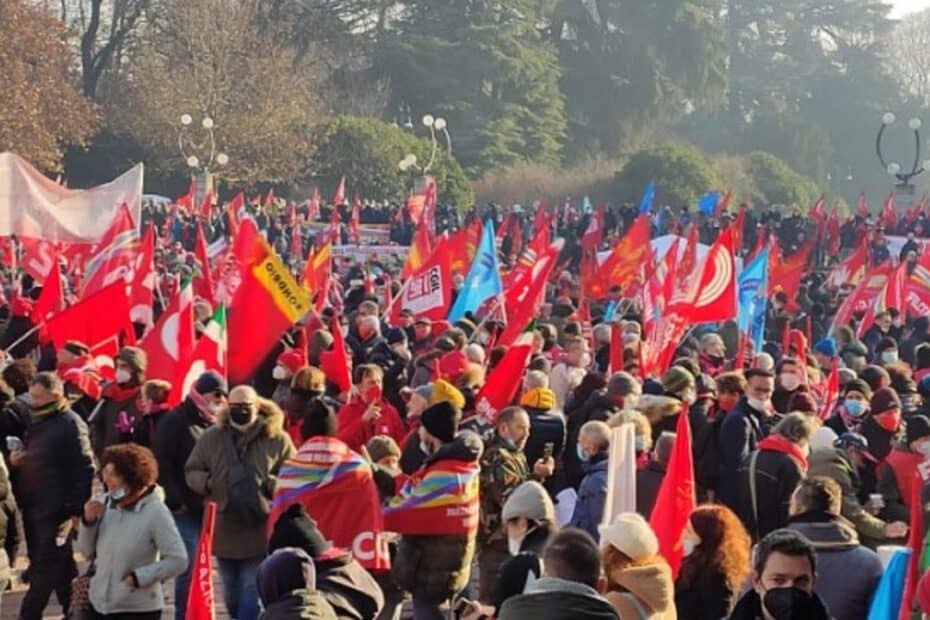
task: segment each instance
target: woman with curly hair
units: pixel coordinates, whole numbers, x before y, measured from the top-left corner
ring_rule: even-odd
[[[691,513],[686,529],[684,543],[686,556],[682,563],[675,588],[675,604],[681,615],[692,620],[718,620],[728,615],[738,599],[740,591],[750,571],[750,538],[738,517],[726,506],[715,504],[701,505]]]

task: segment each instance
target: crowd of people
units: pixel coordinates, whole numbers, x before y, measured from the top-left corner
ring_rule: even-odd
[[[101,374],[86,342],[70,341],[56,351],[37,334],[7,351],[0,386],[0,543],[0,585],[13,579],[12,563],[21,552],[29,559],[20,618],[41,619],[52,592],[74,618],[159,618],[172,598],[176,618],[187,618],[195,557],[209,503],[217,506],[212,544],[226,611],[236,620],[299,618],[398,619],[409,608],[415,618],[605,618],[865,619],[884,569],[876,550],[880,545],[903,545],[930,492],[917,473],[930,455],[930,319],[892,310],[880,312],[860,340],[849,325],[832,325],[841,298],[814,263],[796,300],[777,293],[770,301],[762,353],[745,356],[735,322],[697,326],[680,342],[672,365],[659,376],[641,376],[642,315],[622,298],[589,300],[590,318],[580,313],[582,284],[573,266],[589,215],[560,207],[551,223],[566,242],[567,268],[557,273],[531,330],[532,352],[511,405],[486,416],[475,399],[508,350],[494,344],[502,323],[471,315],[449,324],[406,312],[389,322],[382,287],[398,285],[399,276],[356,283],[360,266],[337,265],[343,306],[323,309],[318,321],[294,325],[247,384],[233,385],[213,370],[201,373],[181,402],[170,406],[177,385],[148,377],[145,350],[125,345],[114,358],[113,374]],[[682,415],[689,425],[698,505],[686,522],[680,566],[664,557],[650,519],[673,452]],[[222,210],[205,219],[150,205],[142,213],[166,237],[160,275],[182,272],[200,223],[210,241],[228,236]],[[612,440],[622,425],[632,425],[635,451],[635,509],[606,516]],[[764,224],[790,253],[811,232],[799,212],[778,218],[767,213],[746,221],[746,248]],[[243,210],[286,257],[297,205],[273,209],[254,203]],[[683,212],[655,218],[656,234],[698,225],[702,242],[711,242],[727,219]],[[371,205],[365,218],[390,224],[393,243],[409,244],[413,226],[397,206]],[[351,359],[352,388],[340,390],[322,358],[343,338]],[[637,209],[607,209],[605,248],[632,224]],[[502,210],[492,205],[468,217],[514,218],[529,239],[533,208]],[[613,332],[607,308],[618,303],[626,310],[613,317],[622,339],[622,370],[612,363]],[[362,517],[372,527],[349,532],[331,530],[334,510],[345,524]],[[436,229],[452,230],[468,222],[444,207]],[[842,247],[852,249],[865,218],[850,219]],[[828,378],[837,364],[838,398],[824,411]],[[25,332],[10,306],[6,345]],[[196,315],[199,334],[213,312],[199,300]],[[930,601],[929,579],[917,589],[920,605]],[[504,266],[512,253],[507,236],[499,248]],[[350,478],[356,492],[332,492],[338,485]],[[314,243],[308,226],[300,252]]]

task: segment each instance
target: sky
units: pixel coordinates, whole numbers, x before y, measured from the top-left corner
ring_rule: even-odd
[[[930,0],[889,0],[893,7],[891,15],[894,18],[898,18],[909,13],[922,10],[930,7]]]

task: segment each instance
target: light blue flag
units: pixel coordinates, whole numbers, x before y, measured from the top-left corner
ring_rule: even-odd
[[[488,219],[484,225],[483,234],[467,276],[452,308],[447,319],[451,323],[460,319],[469,311],[473,312],[478,309],[483,302],[489,298],[501,294],[503,290],[495,243],[495,233],[492,221]]]
[[[609,323],[614,320],[617,307],[617,303],[611,299],[608,304],[605,310],[603,320],[604,323]]]
[[[706,194],[698,199],[698,208],[705,216],[712,217],[716,210],[720,197],[719,193],[715,192],[711,192]]]
[[[769,249],[767,245],[749,264],[744,267],[738,278],[738,299],[739,309],[737,319],[740,333],[748,333],[754,344],[756,353],[761,352],[763,343],[767,297],[769,262]]]
[[[873,596],[872,603],[869,611],[868,620],[898,620],[904,591],[907,571],[911,550],[905,547],[895,552],[888,564]]]
[[[589,196],[585,195],[583,199],[582,208],[582,213],[586,214],[593,212],[593,206]]]
[[[654,184],[651,180],[645,189],[639,205],[639,213],[647,213],[651,211],[655,197],[656,189]]]

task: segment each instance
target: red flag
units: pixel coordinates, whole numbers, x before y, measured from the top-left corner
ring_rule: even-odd
[[[896,229],[898,221],[894,196],[894,191],[892,190],[886,198],[879,218],[879,224],[891,233],[895,229]]]
[[[112,348],[115,355],[121,334],[128,344],[134,343],[134,330],[130,321],[129,310],[129,302],[124,283],[120,281],[109,285],[82,299],[77,303],[51,317],[46,323],[47,331],[56,348],[61,348],[67,340],[79,340],[85,343],[92,349],[108,343]]]
[[[182,362],[177,365],[172,386],[172,392],[169,403],[173,406],[178,404],[186,398],[197,379],[206,371],[215,371],[225,378],[227,374],[227,355],[228,351],[226,309],[222,303],[217,309],[194,347],[182,358]]]
[[[175,381],[178,365],[190,355],[195,345],[195,341],[192,286],[188,281],[172,299],[152,329],[142,339],[139,346],[147,353],[147,378]]]
[[[869,245],[867,238],[863,236],[855,251],[846,259],[831,270],[826,281],[827,285],[834,288],[838,288],[845,284],[857,285],[865,276],[868,264]]]
[[[539,202],[534,219],[532,229],[538,234],[541,230],[546,230],[546,241],[545,245],[548,246],[548,240],[550,228],[550,217],[545,204]]]
[[[834,326],[843,326],[849,324],[854,313],[858,310],[867,310],[874,307],[874,301],[884,288],[892,268],[891,261],[887,261],[881,265],[873,268],[847,297],[840,306],[834,319]]]
[[[404,265],[402,272],[402,277],[406,279],[415,272],[420,270],[428,258],[433,252],[433,245],[428,232],[425,226],[418,226],[415,232],[413,242]]]
[[[333,195],[333,207],[337,207],[346,203],[346,178],[344,174],[341,178]]]
[[[474,219],[466,226],[450,236],[449,241],[450,265],[451,271],[466,275],[474,258],[478,244],[483,233],[483,225],[480,219]]]
[[[611,335],[609,355],[609,363],[608,374],[610,375],[623,370],[623,352],[622,341],[619,323],[615,322],[611,324]]]
[[[746,206],[742,205],[739,210],[736,217],[731,225],[734,239],[734,247],[737,252],[741,251],[743,247],[743,239],[745,226]]]
[[[873,324],[876,316],[880,313],[893,308],[901,311],[905,311],[904,299],[905,281],[907,266],[907,262],[902,262],[899,266],[893,269],[885,280],[884,284],[872,303],[868,304],[865,315],[857,330],[857,337],[861,338],[869,327]]]
[[[316,293],[321,290],[328,282],[332,271],[332,244],[328,242],[321,247],[321,248],[310,255],[307,260],[302,277],[302,282],[312,293]]]
[[[175,203],[189,213],[194,211],[194,201],[196,194],[196,181],[192,178],[186,194],[176,199]]]
[[[54,264],[54,258],[56,251],[54,244],[46,240],[23,237],[19,239],[22,249],[22,257],[21,264],[23,271],[32,277],[35,282],[40,283],[44,281]],[[15,264],[15,251],[10,255]]]
[[[714,215],[715,217],[719,217],[727,211],[730,202],[731,200],[732,192],[729,188],[722,198],[718,201]]]
[[[351,358],[347,352],[344,341],[339,320],[334,316],[330,325],[330,331],[333,337],[333,343],[331,349],[320,354],[320,368],[324,373],[328,381],[336,386],[340,393],[348,392],[352,386],[351,375]]]
[[[190,575],[190,588],[188,593],[187,602],[186,620],[214,620],[215,614],[212,567],[212,551],[216,511],[216,503],[211,501],[207,503],[204,519],[204,523]]]
[[[824,211],[825,199],[824,195],[822,193],[821,195],[812,207],[808,215],[815,224],[816,228],[814,238],[819,242],[824,239],[827,222],[827,217]]]
[[[605,207],[601,205],[595,212],[591,214],[588,226],[582,237],[581,244],[583,251],[596,251],[603,240],[604,234],[604,229]]]
[[[583,282],[585,296],[594,299],[606,298],[609,287],[619,285],[627,296],[634,296],[641,284],[641,267],[650,252],[651,223],[647,215],[640,215],[611,253],[597,269],[594,275]]]
[[[834,206],[828,218],[826,226],[826,238],[825,238],[827,250],[829,254],[835,256],[839,254],[841,247],[840,226],[838,210],[836,206]]]
[[[313,220],[319,217],[321,212],[321,196],[318,187],[314,187],[313,192],[308,207],[308,220]]]
[[[17,267],[16,245],[11,237],[2,237],[2,241],[0,241],[0,263],[14,271],[15,271]],[[38,281],[42,278],[38,279],[33,276],[34,280]]]
[[[81,291],[82,298],[100,290],[114,282],[131,283],[134,267],[139,257],[140,243],[139,235],[130,215],[127,205],[122,204],[117,216],[97,246],[94,254],[87,264]]]
[[[815,244],[813,240],[807,241],[796,253],[789,257],[783,257],[780,245],[776,240],[773,244],[770,254],[769,291],[770,295],[780,290],[784,291],[788,298],[788,311],[794,311],[798,309],[796,301],[801,281],[807,269],[809,256]]]
[[[549,277],[563,244],[559,243],[553,245],[537,262],[535,266],[529,270],[520,278],[514,280],[505,292],[505,306],[509,313],[507,325],[500,337],[498,344],[508,346],[518,338],[520,334],[538,314],[544,299],[545,290]]]
[[[274,191],[273,187],[270,187],[264,201],[264,207],[267,208],[273,206],[275,198]]]
[[[49,318],[49,316],[59,312],[63,308],[64,302],[61,275],[56,254],[53,258],[53,265],[48,274],[43,284],[41,292],[32,309],[32,319],[34,323],[38,324]]]
[[[199,214],[201,218],[206,219],[210,216],[214,202],[214,195],[212,189],[206,192],[199,208]]]
[[[155,282],[154,255],[155,234],[153,225],[149,225],[142,240],[142,248],[138,263],[135,269],[131,292],[130,316],[133,321],[150,327],[153,322],[153,309]]]
[[[329,241],[333,244],[341,244],[341,220],[338,206],[334,205],[331,212],[329,230]]]
[[[239,223],[239,213],[245,205],[245,199],[243,193],[240,191],[226,206],[226,211],[229,224],[229,232],[231,237],[234,237],[238,229]]]
[[[399,324],[400,313],[404,308],[413,311],[415,317],[427,317],[434,321],[441,321],[446,319],[451,301],[452,284],[449,262],[448,241],[446,237],[441,237],[436,248],[422,265],[407,277],[401,290],[399,298],[392,307],[392,324]]]
[[[360,233],[359,229],[361,202],[357,191],[354,193],[352,210],[349,225],[349,232],[350,238],[354,240],[357,245],[360,241]]]
[[[228,370],[231,383],[238,384],[247,381],[284,332],[310,310],[310,301],[304,288],[295,281],[287,268],[261,235],[255,230],[252,247],[236,249],[244,253],[236,255],[240,266],[241,282],[236,292],[229,310],[228,338],[235,345],[228,350]],[[239,231],[256,226],[252,220],[244,220]],[[255,317],[262,317],[262,321],[256,322]]]
[[[691,514],[696,507],[695,481],[692,457],[692,444],[691,433],[686,408],[679,415],[676,431],[676,435],[666,473],[661,483],[651,515],[650,524],[659,542],[659,553],[664,557],[671,567],[673,578],[677,577],[684,551],[683,544],[683,536]]]
[[[898,620],[910,620],[912,613],[913,600],[920,577],[920,566],[922,555],[924,539],[923,516],[921,497],[921,490],[927,475],[927,464],[925,460],[912,475],[914,479],[911,484],[909,503],[910,509],[909,532],[907,546],[911,551],[908,562],[903,595]]]
[[[507,351],[499,362],[489,374],[485,383],[478,393],[475,399],[475,412],[489,422],[493,423],[498,412],[502,409],[511,405],[518,391],[532,351],[531,334],[524,333]]]
[[[728,227],[718,238],[705,257],[699,276],[695,281],[698,287],[693,292],[689,317],[691,323],[712,322],[722,322],[736,317],[737,309],[736,275],[733,244],[732,228]]]
[[[868,204],[866,200],[864,191],[861,191],[858,197],[856,215],[866,219],[870,216],[870,212]]]
[[[212,306],[214,302],[214,293],[206,240],[200,223],[198,221],[195,248],[196,269],[192,279],[194,296],[209,302]]]
[[[820,412],[820,417],[823,421],[830,417],[838,401],[840,390],[838,369],[839,371],[838,357],[832,358],[830,373],[827,382],[827,389],[824,401],[823,406]]]

